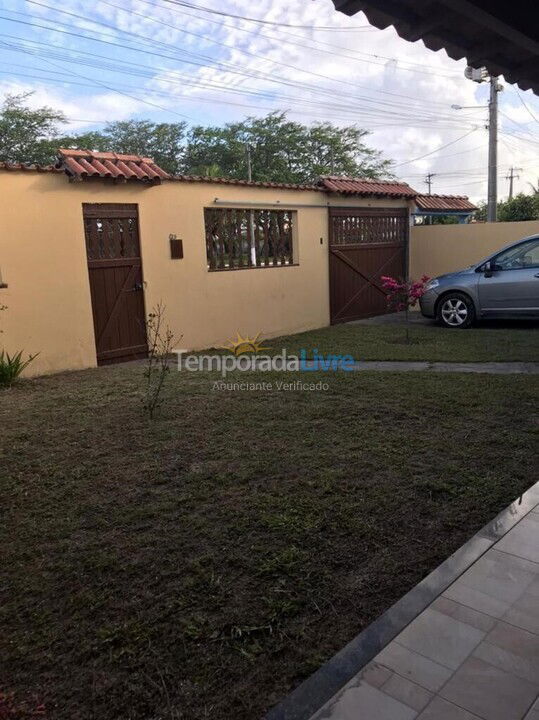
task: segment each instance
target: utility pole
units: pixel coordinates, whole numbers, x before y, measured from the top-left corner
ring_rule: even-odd
[[[488,163],[488,191],[487,214],[487,222],[497,222],[497,146],[498,124],[498,92],[502,89],[496,76],[490,76],[489,122],[488,124],[489,134]]]
[[[519,179],[520,177],[519,175],[515,175],[515,171],[517,172],[523,168],[517,168],[511,167],[509,174],[506,177],[507,180],[509,180],[509,190],[508,199],[511,200],[513,199],[513,187],[514,179]]]
[[[248,239],[251,264],[255,266],[257,257],[256,252],[255,233],[254,210],[249,210],[249,237]],[[252,180],[252,170],[251,151],[251,147],[248,142],[246,146],[247,166],[247,178],[250,183]]]
[[[251,146],[247,142],[246,147],[247,169],[247,178],[250,183],[252,180],[252,174],[251,153]]]
[[[486,67],[475,68],[467,66],[464,72],[466,78],[478,83],[482,83],[488,79],[490,84],[489,115],[488,125],[489,135],[488,166],[488,192],[487,215],[487,222],[496,222],[497,218],[497,146],[498,124],[498,92],[504,89],[498,82],[498,78],[489,74]],[[454,108],[461,107],[455,105]]]
[[[432,178],[436,176],[436,174],[434,173],[428,173],[426,176],[425,183],[428,187],[428,195],[432,194],[431,189],[432,191]]]

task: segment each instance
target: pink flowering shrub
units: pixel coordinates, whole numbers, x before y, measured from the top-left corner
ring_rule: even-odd
[[[399,312],[404,310],[406,314],[405,335],[406,344],[410,342],[408,316],[408,312],[410,308],[415,306],[420,297],[424,294],[426,285],[430,279],[428,276],[422,276],[419,281],[412,281],[400,280],[387,276],[381,276],[381,280],[382,286],[386,293],[388,309]]]
[[[381,276],[382,286],[387,294],[388,307],[395,311],[407,311],[410,307],[414,307],[419,299],[424,294],[426,284],[431,279],[427,276],[423,276],[419,281],[410,281],[400,280],[387,276]]]

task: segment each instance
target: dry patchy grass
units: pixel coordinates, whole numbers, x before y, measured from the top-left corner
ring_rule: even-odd
[[[163,409],[153,423],[144,418],[141,406],[142,366],[134,365],[46,377],[30,381],[0,395],[2,485],[1,690],[14,693],[18,703],[44,703],[53,720],[139,720],[176,719],[253,720],[301,681],[532,483],[537,380],[531,376],[483,376],[419,374],[344,374],[324,377],[331,387],[327,392],[213,392],[210,375],[171,374]]]

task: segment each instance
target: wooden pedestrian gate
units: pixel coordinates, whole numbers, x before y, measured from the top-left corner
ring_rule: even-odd
[[[145,357],[148,351],[146,334],[143,283],[138,220],[138,208],[136,204],[83,204],[83,216],[97,357],[98,365]]]
[[[405,277],[406,250],[408,239],[408,208],[329,208],[329,261],[330,283],[330,311],[331,323],[335,324],[385,313],[387,309],[386,294],[381,285],[380,276]]]

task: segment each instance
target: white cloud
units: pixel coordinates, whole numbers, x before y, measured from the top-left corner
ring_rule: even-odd
[[[4,99],[7,94],[16,95],[24,93],[32,93],[27,102],[30,107],[35,108],[46,105],[62,111],[68,118],[73,119],[64,131],[69,133],[89,128],[90,123],[126,119],[136,112],[140,112],[144,106],[139,102],[125,98],[114,93],[103,93],[86,96],[73,97],[69,90],[63,91],[52,91],[46,87],[36,84],[6,81],[0,83],[0,100]]]
[[[115,34],[103,28],[100,36],[125,45],[178,56],[178,62],[139,53],[128,53],[58,34],[55,41],[65,48],[85,50],[138,63],[148,70],[148,77],[138,78],[118,73],[106,82],[138,88],[133,94],[173,111],[196,117],[200,122],[219,123],[274,109],[288,109],[292,119],[307,122],[327,120],[342,124],[356,124],[372,131],[369,142],[397,163],[396,173],[421,190],[424,172],[435,172],[433,191],[466,193],[476,200],[486,195],[486,109],[452,110],[451,105],[474,106],[487,104],[487,89],[464,79],[465,61],[454,62],[442,51],[434,53],[426,49],[421,41],[411,44],[401,39],[392,28],[382,31],[369,27],[362,13],[350,18],[335,11],[331,0],[263,0],[250,5],[241,0],[202,3],[217,10],[295,26],[326,26],[343,30],[318,30],[251,23],[183,8],[162,0],[96,0],[90,10],[85,0],[66,0],[57,8],[74,13],[78,17],[66,16],[30,3],[24,3],[28,12],[50,20],[60,20],[82,29],[91,27],[84,16],[119,28]],[[499,156],[501,196],[505,190],[503,177],[510,166],[522,167],[517,191],[539,175],[539,126],[511,87],[499,97],[501,107]],[[55,105],[74,118],[110,120],[145,114],[160,115],[155,108],[106,90],[87,93],[68,85],[50,91],[36,80],[34,102]],[[469,132],[475,125],[477,129],[464,139],[425,158],[399,166],[406,161],[423,156]],[[530,93],[520,95],[539,119],[539,100]],[[73,70],[88,77],[102,77],[98,71],[74,65]],[[36,30],[35,38],[48,42],[55,33]],[[134,38],[121,30],[147,37],[149,41]],[[161,118],[173,121],[173,115],[163,112]],[[181,58],[201,65],[181,63]]]

